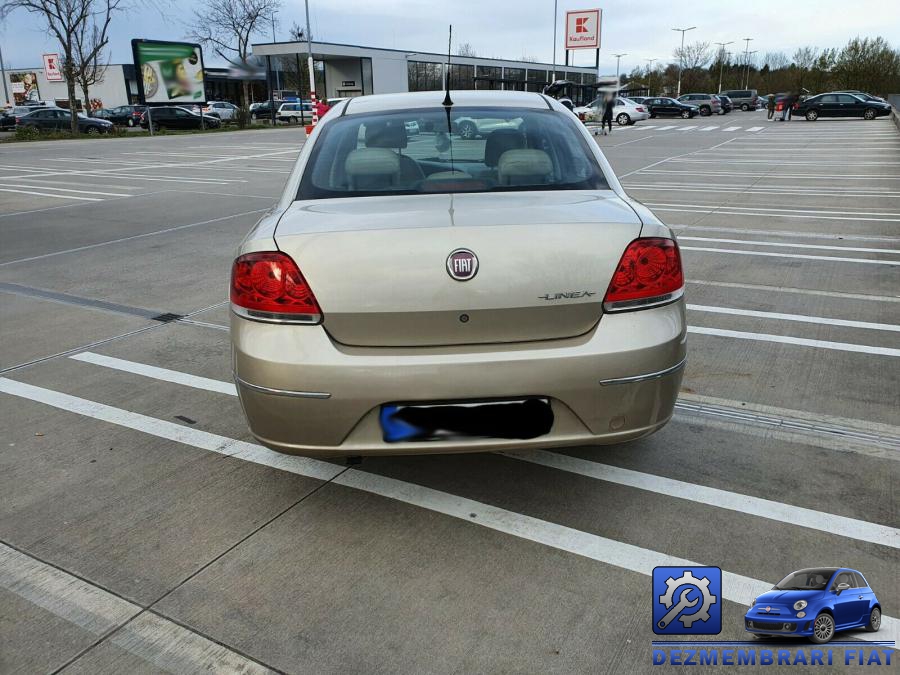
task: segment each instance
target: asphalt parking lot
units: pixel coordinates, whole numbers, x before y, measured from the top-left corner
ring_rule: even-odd
[[[881,632],[847,634],[852,639],[898,640],[900,630],[900,134],[890,120],[767,123],[763,112],[690,120],[649,120],[597,139],[629,193],[652,208],[679,236],[688,282],[689,358],[676,416],[660,433],[632,444],[551,452],[367,459],[357,467],[278,455],[256,445],[246,430],[231,380],[226,297],[232,253],[248,228],[276,199],[304,137],[301,129],[0,145],[0,636],[0,672],[410,672],[642,672],[651,670],[651,568],[690,561],[720,566],[725,574],[723,640],[746,640],[742,618],[750,600],[796,568],[841,564],[863,571],[885,608]]]

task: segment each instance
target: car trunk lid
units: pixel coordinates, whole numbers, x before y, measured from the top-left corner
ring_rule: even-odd
[[[275,237],[278,247],[296,261],[324,312],[324,327],[336,342],[357,346],[427,346],[515,342],[572,337],[588,332],[601,317],[603,297],[626,245],[640,234],[641,223],[632,209],[612,191],[531,192],[421,195],[314,200],[292,204],[279,223]],[[457,281],[448,274],[447,257],[460,247],[473,251],[479,260],[478,272],[469,280]]]

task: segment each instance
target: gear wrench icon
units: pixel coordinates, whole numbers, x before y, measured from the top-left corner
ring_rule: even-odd
[[[682,614],[676,618],[689,630],[695,621],[706,621],[710,619],[709,611],[710,606],[717,602],[718,598],[709,592],[710,579],[704,577],[700,578],[694,577],[690,570],[686,570],[682,576],[677,579],[670,577],[666,580],[667,592],[659,596],[659,600],[667,609],[671,609],[675,603],[673,597],[677,588],[683,585],[690,585],[699,590],[702,595],[703,601],[698,611],[690,614]],[[694,605],[685,605],[689,607]]]

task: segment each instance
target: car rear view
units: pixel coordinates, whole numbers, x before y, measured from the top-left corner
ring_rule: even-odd
[[[231,325],[236,384],[252,431],[264,444],[284,452],[322,456],[472,451],[620,442],[653,433],[671,417],[685,359],[684,283],[678,249],[670,231],[645,208],[626,197],[591,137],[563,106],[540,95],[453,91],[454,105],[441,107],[442,93],[428,93],[349,100],[323,121],[302,151],[280,204],[244,240],[232,270]],[[483,132],[471,139],[459,136],[457,121],[471,121]]]

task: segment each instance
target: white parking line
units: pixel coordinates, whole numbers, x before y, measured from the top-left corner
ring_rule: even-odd
[[[465,521],[472,524],[650,577],[655,566],[697,566],[702,564],[561,525],[423,486],[354,469],[345,469],[323,461],[284,455],[256,446],[260,452],[221,453],[240,459],[323,480],[321,476],[333,474],[332,483],[388,498]],[[231,448],[243,442],[194,429],[183,428],[171,423],[47,389],[0,377],[0,391],[57,408],[203,449]],[[723,570],[723,599],[747,606],[756,596],[769,590],[772,583]],[[884,615],[879,640],[896,640],[900,635],[900,620]],[[177,439],[171,438],[171,426],[186,432]],[[853,637],[863,640],[875,640],[876,634],[860,634]],[[216,448],[209,448],[210,439],[215,439]],[[203,445],[195,445],[191,440],[196,437]]]
[[[718,213],[722,215],[749,215],[767,217],[800,218],[826,220],[842,220],[880,222],[900,222],[900,212],[867,212],[833,211],[806,209],[792,209],[783,207],[773,208],[749,206],[736,206],[677,203],[659,203],[645,202],[646,205],[657,210],[677,212],[708,213]]]
[[[0,183],[0,187],[12,187],[25,189],[44,190],[52,190],[58,192],[73,193],[89,195],[96,195],[114,197],[128,197],[133,195],[119,193],[112,193],[92,190],[74,189],[51,186],[35,185],[24,185],[18,184]]]
[[[737,228],[701,225],[669,224],[672,228],[676,229],[679,233],[683,230],[696,230],[734,234],[748,234],[766,236],[789,237],[807,239],[822,239],[848,241],[883,242],[900,245],[900,237],[869,235],[848,234],[844,232],[829,233],[821,232],[809,232],[778,230]]]
[[[733,127],[728,127],[723,130],[726,132],[730,132],[739,130],[742,128],[739,126],[731,126]]]
[[[167,672],[222,672],[261,675],[271,671],[229,649],[162,617],[74,576],[0,543],[0,587],[100,638],[110,635],[108,642]]]
[[[751,496],[618,467],[547,451],[505,451],[498,454],[547,467],[637,489],[789,524],[878,545],[900,549],[900,530],[888,526],[822,512]]]
[[[803,190],[791,190],[775,187],[770,188],[762,187],[735,186],[719,187],[693,185],[639,184],[624,184],[626,191],[635,190],[663,192],[696,193],[711,193],[771,195],[835,197],[846,196],[888,199],[900,198],[900,193],[866,192],[857,191],[853,192],[843,192],[838,188],[831,192],[825,188],[817,188],[821,191]]]
[[[262,213],[269,209],[256,209],[254,210],[172,227],[145,233],[115,239],[34,256],[4,262],[0,263],[0,267],[58,256],[125,242],[191,228],[235,218]]]
[[[681,131],[685,131],[697,129],[697,125],[692,125],[690,126],[682,126],[676,128]]]
[[[816,296],[878,302],[900,302],[900,295],[894,296],[871,295],[863,294],[800,288],[729,282],[706,280],[692,278],[685,281],[689,284],[704,286],[712,286],[745,290],[807,295]]]
[[[675,126],[662,126],[664,127],[659,127],[655,129],[658,131],[664,131],[673,129],[678,128]]]
[[[90,352],[83,352],[70,357],[72,359],[135,374],[214,392],[233,396],[237,395],[234,383],[227,382],[167,369]]]
[[[754,132],[759,131],[765,128],[766,127],[760,126],[754,126],[756,127],[751,127],[746,130],[749,132]]]
[[[774,173],[770,170],[744,172],[732,171],[697,171],[689,169],[646,169],[640,173],[653,174],[673,174],[687,178],[695,176],[718,176],[760,178],[775,180],[781,180],[785,178],[807,179],[812,180],[820,179],[839,180],[881,180],[900,181],[900,175],[888,174],[821,174],[811,173],[795,174],[778,172]]]
[[[892,255],[900,255],[900,249],[869,248],[861,247],[850,247],[827,245],[817,245],[794,243],[764,241],[741,239],[713,238],[689,236],[679,236],[678,241],[699,241],[723,243],[729,243],[749,245],[822,250],[827,250],[851,252],[862,252]]]
[[[745,309],[691,304],[686,304],[687,309],[702,312],[751,317],[772,320],[780,320],[831,326],[837,326],[895,332],[900,332],[900,325],[859,321],[784,313],[749,310]]]
[[[12,189],[6,188],[0,188],[0,192],[15,193],[54,198],[95,202],[104,200],[101,198],[81,197],[79,196],[48,193],[31,190]]]
[[[728,249],[711,247],[698,247],[682,246],[680,250],[689,251],[706,252],[753,256],[785,258],[834,262],[846,262],[866,264],[884,265],[895,266],[900,265],[900,261],[870,259],[833,256],[821,256],[802,254],[792,254],[762,251]]]
[[[708,126],[700,128],[699,131],[709,131],[719,129],[719,126],[715,125],[711,125],[713,126]]]
[[[900,349],[853,344],[777,335],[756,333],[695,326],[688,326],[688,332],[692,333],[731,338],[778,343],[840,351],[896,357],[900,357]]]

